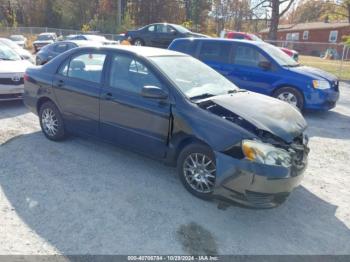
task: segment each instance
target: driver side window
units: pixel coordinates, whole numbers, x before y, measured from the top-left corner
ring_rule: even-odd
[[[113,57],[112,62],[110,74],[109,87],[124,90],[133,93],[140,94],[143,87],[146,86],[153,86],[162,87],[161,83],[158,79],[146,65],[142,62],[138,60],[131,56],[122,54],[118,54]]]
[[[264,55],[263,55],[256,49],[252,47],[240,45],[235,48],[234,64],[238,65],[254,67],[258,67],[259,63],[262,62],[269,62]]]

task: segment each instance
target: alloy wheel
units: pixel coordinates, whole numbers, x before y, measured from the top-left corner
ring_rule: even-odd
[[[54,136],[57,134],[58,130],[58,120],[54,112],[51,108],[46,108],[42,113],[42,125],[44,130],[46,134],[50,136]]]
[[[296,107],[297,107],[298,102],[297,97],[293,94],[289,92],[284,92],[280,94],[279,94],[277,98],[290,104]]]
[[[185,178],[187,182],[191,187],[191,188],[200,193],[209,193],[213,192],[216,176],[216,168],[215,164],[213,160],[207,156],[201,153],[191,153],[185,160],[183,166],[183,173]]]

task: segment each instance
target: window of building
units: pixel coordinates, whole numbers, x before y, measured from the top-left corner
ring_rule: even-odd
[[[309,31],[304,31],[303,34],[303,40],[308,40],[309,38]]]
[[[338,31],[331,31],[329,37],[329,42],[337,42],[338,36]]]

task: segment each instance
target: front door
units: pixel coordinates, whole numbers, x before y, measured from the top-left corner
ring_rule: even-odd
[[[101,88],[101,80],[106,54],[95,51],[83,52],[67,60],[61,67],[53,80],[54,91],[62,113],[64,115],[66,127],[71,131],[77,133],[85,133],[89,135],[98,135],[99,127],[99,100]]]
[[[166,149],[168,138],[170,115],[170,101],[145,98],[141,96],[141,89],[145,86],[155,86],[167,89],[146,64],[131,55],[120,53],[116,53],[111,57],[109,73],[109,78],[101,93],[100,108],[100,128],[102,137],[107,140],[147,154],[151,156],[160,158],[165,156]]]
[[[274,83],[278,82],[282,78],[275,71],[274,65],[271,60],[256,47],[251,45],[235,44],[234,45],[232,54],[233,58],[231,65],[228,66],[229,71],[227,77],[239,87],[245,89],[264,94],[270,95],[274,89]],[[260,62],[270,62],[272,67],[269,69],[265,69],[259,66]]]

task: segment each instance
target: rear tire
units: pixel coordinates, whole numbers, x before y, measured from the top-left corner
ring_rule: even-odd
[[[292,87],[283,87],[274,92],[274,97],[278,99],[286,102],[296,107],[300,110],[302,110],[304,106],[304,100],[303,96],[296,88]]]
[[[213,193],[215,185],[216,175],[216,169],[215,156],[211,149],[207,146],[199,143],[194,143],[196,144],[191,144],[185,147],[180,154],[177,161],[177,171],[181,181],[186,189],[192,194],[197,197],[206,200],[211,200],[213,197]]]
[[[145,46],[145,44],[143,40],[138,38],[133,41],[133,45],[138,46]]]
[[[66,133],[64,127],[64,122],[60,112],[56,105],[52,102],[50,101],[46,101],[40,108],[39,113],[40,125],[43,132],[46,137],[50,140],[54,141],[58,141],[62,140],[66,137]]]

